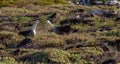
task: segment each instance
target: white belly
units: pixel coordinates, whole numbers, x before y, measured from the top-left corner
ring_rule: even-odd
[[[33,30],[34,35],[36,35],[36,30]]]

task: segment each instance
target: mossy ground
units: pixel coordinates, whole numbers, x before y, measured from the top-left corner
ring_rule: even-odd
[[[79,6],[59,5],[51,5],[47,6],[31,5],[27,5],[22,8],[12,7],[4,7],[0,8],[0,15],[9,17],[11,18],[6,19],[0,18],[0,23],[1,27],[0,34],[0,53],[1,57],[0,59],[0,63],[5,64],[9,64],[7,63],[11,62],[11,64],[37,64],[41,63],[46,64],[64,64],[68,63],[73,64],[95,64],[99,63],[95,61],[99,60],[99,62],[101,62],[106,59],[100,59],[100,57],[104,57],[102,55],[106,53],[107,54],[101,47],[96,44],[103,45],[107,42],[103,42],[105,41],[109,41],[114,43],[117,39],[120,39],[120,24],[114,21],[116,19],[114,18],[105,18],[105,20],[100,20],[103,18],[99,17],[87,18],[85,19],[94,20],[94,24],[92,26],[87,24],[76,24],[71,26],[80,30],[76,33],[72,33],[68,34],[60,35],[54,33],[49,32],[49,26],[45,24],[45,21],[48,16],[55,12],[59,13],[59,18],[53,22],[51,23],[59,25],[59,23],[67,18],[74,17],[75,17],[75,13],[69,13],[70,11],[78,9],[84,9],[86,13],[87,12],[90,10],[95,9],[100,9],[108,11],[110,10],[114,10],[118,12],[120,12],[116,7],[112,6],[104,6],[100,5],[92,6]],[[40,17],[40,23],[38,27],[37,28],[37,35],[33,37],[28,37],[30,40],[30,42],[25,45],[24,45],[19,48],[20,50],[16,56],[15,54],[15,50],[18,50],[17,45],[21,43],[26,38],[20,35],[18,35],[18,32],[22,30],[26,30],[30,28],[31,26],[28,24],[32,24],[35,22],[33,21],[29,21],[35,18],[32,17],[36,16],[36,14],[39,19]],[[21,24],[19,30],[16,31],[14,26],[11,27],[8,22]],[[101,28],[99,27],[109,27],[113,30],[107,31],[100,31]],[[106,58],[107,59],[111,58],[118,59],[119,59],[118,54],[119,56],[119,52],[115,58],[114,55],[109,57],[107,55]],[[7,25],[3,25],[1,24],[6,24],[7,22]],[[23,16],[19,18],[18,16]],[[7,28],[2,28],[5,26]],[[95,32],[93,31],[94,29],[95,31]],[[113,48],[115,48],[114,45]],[[117,51],[116,48],[115,51]],[[108,53],[110,52],[111,53],[109,50]],[[116,60],[119,61],[120,61],[120,60]]]

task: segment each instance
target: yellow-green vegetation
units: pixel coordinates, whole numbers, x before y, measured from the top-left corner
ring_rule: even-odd
[[[38,57],[37,55],[34,56],[41,58],[41,59],[36,58],[36,60],[41,60],[41,62],[49,62],[47,61],[48,59],[51,64],[52,62],[55,63],[70,63],[70,59],[69,61],[70,54],[65,51],[57,49],[45,49],[45,50],[41,52],[40,57],[38,53]]]
[[[4,57],[0,59],[3,59],[1,60],[0,60],[0,64],[10,64],[8,63],[13,64],[15,64],[13,63],[18,64],[18,62],[16,62],[14,58],[8,57]]]
[[[7,63],[14,64],[97,64],[95,61],[102,57],[103,53],[105,53],[101,46],[105,44],[103,43],[110,42],[116,43],[116,39],[120,39],[120,24],[114,21],[116,19],[114,18],[104,18],[100,16],[97,16],[89,18],[85,18],[83,19],[93,20],[93,25],[86,24],[84,23],[72,24],[71,26],[74,28],[79,29],[77,33],[74,33],[59,35],[49,31],[50,27],[46,24],[45,25],[45,20],[51,15],[56,12],[57,13],[59,14],[59,18],[55,21],[51,21],[52,23],[56,25],[60,25],[59,23],[64,20],[75,17],[75,13],[70,11],[72,11],[78,9],[84,9],[85,11],[85,13],[93,9],[101,9],[106,11],[113,10],[117,11],[119,13],[120,11],[114,6],[104,6],[100,5],[92,6],[80,6],[60,5],[48,5],[48,4],[63,3],[67,3],[63,1],[65,0],[34,0],[30,1],[26,0],[12,0],[4,1],[6,0],[1,0],[0,3],[1,6],[14,6],[12,7],[1,7],[0,10],[0,16],[5,16],[9,17],[9,19],[5,19],[0,17],[0,64],[9,64]],[[40,19],[40,23],[37,28],[37,35],[36,35],[33,37],[28,37],[26,38],[21,35],[18,35],[18,32],[30,29],[31,26],[33,25],[34,21],[30,21],[35,19],[37,18],[38,19],[39,18]],[[19,25],[19,28],[15,30],[14,31],[15,27],[10,27],[12,25],[4,25],[8,22],[9,23],[15,23]],[[39,6],[41,5],[47,5],[49,6]],[[24,41],[25,39],[29,40],[31,41]],[[105,59],[102,59],[99,61],[103,61]],[[30,4],[29,2],[33,3],[34,4]],[[6,29],[4,28],[8,28],[9,26],[9,29]],[[14,28],[10,30],[9,31],[10,28]],[[22,44],[25,42],[27,44]],[[15,5],[19,4],[18,5],[18,7]],[[103,28],[108,28],[108,30],[106,29]],[[17,8],[20,7],[22,8]],[[110,31],[109,29],[110,27]],[[19,44],[19,48],[18,46]],[[17,53],[16,51],[17,49]]]
[[[15,6],[22,7],[30,4],[41,5],[45,5],[58,4],[67,4],[66,0],[1,0],[0,3],[0,7],[5,6]]]

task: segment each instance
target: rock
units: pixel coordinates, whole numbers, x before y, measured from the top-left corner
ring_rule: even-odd
[[[100,10],[94,9],[95,10],[90,10],[89,13],[91,14],[98,15],[102,15],[106,12],[104,10]]]
[[[112,59],[107,59],[109,60],[105,60],[104,62],[101,63],[104,64],[117,64],[116,60]]]

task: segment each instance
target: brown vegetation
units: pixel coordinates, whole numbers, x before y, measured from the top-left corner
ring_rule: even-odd
[[[120,27],[119,23],[114,20],[117,18],[117,14],[114,18],[112,17],[107,18],[103,16],[94,16],[90,17],[82,16],[84,17],[75,18],[77,14],[76,15],[77,12],[84,13],[87,15],[86,13],[91,10],[94,9],[99,9],[108,11],[110,9],[118,12],[119,13],[120,11],[113,6],[112,7],[106,6],[97,5],[95,6],[80,6],[56,5],[43,6],[33,5],[28,5],[23,8],[11,7],[2,7],[0,10],[0,54],[2,59],[0,59],[0,63],[10,62],[14,62],[17,64],[21,63],[26,64],[36,64],[40,63],[49,64],[64,64],[68,63],[73,64],[98,64],[111,59],[114,59],[109,62],[116,60],[115,62],[120,62],[119,51],[120,51],[119,46],[120,48]],[[51,32],[49,32],[49,27],[45,22],[46,19],[52,15],[50,14],[56,13],[54,12],[59,13],[59,17],[56,22],[54,19],[52,23],[58,25],[62,24],[61,22],[68,24],[69,24],[74,28],[79,29],[77,33],[74,33],[59,35],[55,33]],[[40,19],[40,23],[37,28],[37,35],[33,37],[28,37],[26,38],[18,34],[21,30],[25,30],[29,29],[34,22],[34,21],[31,20],[35,20],[39,18]],[[85,11],[75,11],[73,10],[83,9]],[[18,29],[14,30],[17,24]],[[7,18],[8,19],[3,19],[3,18]],[[74,11],[75,12],[70,12],[73,11]]]

